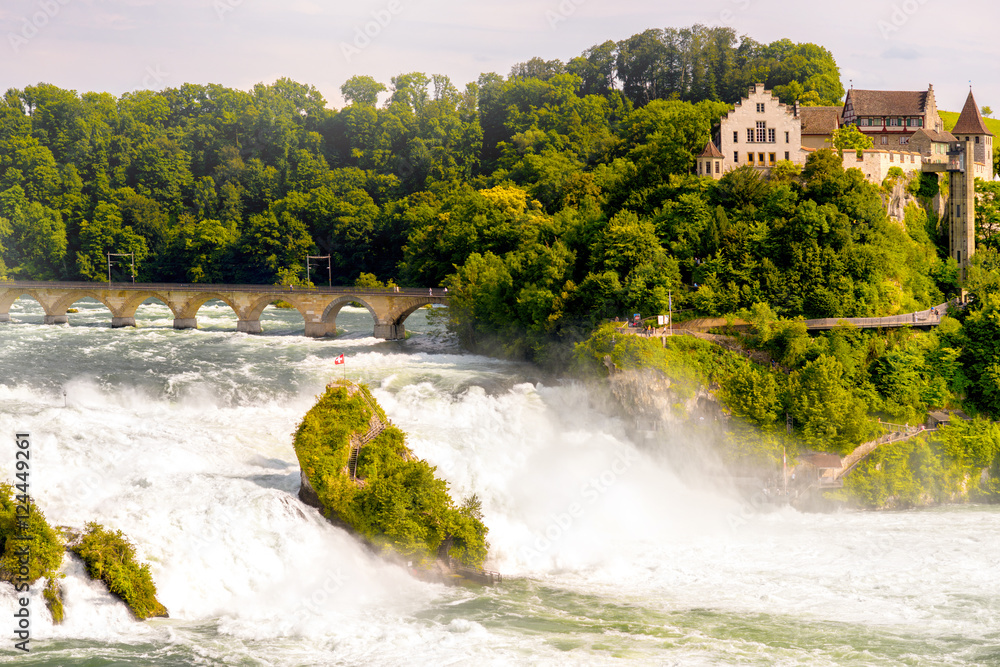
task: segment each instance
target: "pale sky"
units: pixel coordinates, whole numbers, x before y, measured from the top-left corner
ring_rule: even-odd
[[[961,110],[971,78],[978,103],[1000,110],[1000,41],[996,27],[1000,6],[985,0],[851,0],[821,4],[798,0],[509,0],[480,0],[355,0],[348,2],[298,0],[4,0],[0,12],[0,91],[44,82],[79,91],[106,91],[118,95],[131,90],[173,88],[185,83],[215,83],[242,89],[285,76],[317,87],[333,108],[341,106],[340,85],[354,74],[367,74],[388,85],[392,76],[409,71],[448,75],[460,89],[486,71],[507,75],[512,65],[535,56],[566,61],[606,39],[620,40],[649,28],[684,27],[697,23],[728,26],[763,43],[786,37],[796,42],[815,42],[830,49],[840,66],[845,87],[876,89],[922,90],[933,82],[941,110]],[[356,38],[367,27],[373,38]]]

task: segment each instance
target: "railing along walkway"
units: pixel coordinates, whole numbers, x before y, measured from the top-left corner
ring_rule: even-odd
[[[367,394],[359,388],[357,391],[359,392],[371,410],[372,414],[369,430],[355,442],[348,463],[349,472],[352,480],[356,480],[356,472],[359,455],[362,447],[370,442],[383,432],[387,426],[386,422],[382,418],[379,411]]]
[[[20,281],[0,280],[0,288],[45,289],[78,289],[101,290],[151,291],[212,292],[217,291],[267,293],[290,292],[368,296],[395,294],[406,296],[432,296],[446,299],[448,295],[444,287],[428,288],[325,286],[308,287],[281,285],[225,284],[201,283],[152,283],[57,281]]]
[[[885,434],[874,440],[869,441],[859,446],[843,459],[841,468],[835,472],[834,479],[838,480],[850,472],[865,458],[873,452],[880,446],[902,441],[924,434],[936,431],[938,429],[931,429],[883,423],[884,426],[897,427],[897,429]]]
[[[894,316],[870,318],[828,318],[803,321],[808,330],[826,330],[835,328],[843,324],[849,324],[861,329],[895,328],[909,326],[938,326],[943,315],[947,313],[947,308],[950,302],[946,302],[925,310]]]

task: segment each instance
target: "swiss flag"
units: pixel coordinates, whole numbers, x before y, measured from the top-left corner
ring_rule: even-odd
[[[340,365],[345,364],[345,359],[344,354],[340,354],[334,361],[335,365]]]

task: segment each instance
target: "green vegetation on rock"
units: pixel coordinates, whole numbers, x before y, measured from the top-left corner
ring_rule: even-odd
[[[303,473],[317,495],[326,517],[344,524],[381,549],[397,553],[426,566],[442,554],[443,545],[448,556],[467,566],[482,567],[488,552],[487,529],[482,523],[477,501],[473,498],[458,506],[451,500],[445,482],[434,477],[434,468],[422,460],[416,459],[406,446],[403,432],[391,425],[366,386],[338,382],[328,387],[299,425],[295,433],[294,446]],[[348,467],[353,446],[374,427],[384,427],[378,435],[362,446],[357,461],[356,479],[352,479]]]
[[[54,625],[59,625],[64,621],[65,615],[64,606],[62,598],[62,589],[57,578],[49,579],[43,592],[47,607],[50,611]]]
[[[0,555],[0,579],[13,583],[23,577],[19,573],[21,565],[16,549],[28,543],[14,539],[18,536],[30,537],[30,552],[28,562],[27,582],[32,585],[41,578],[53,579],[62,561],[64,548],[62,539],[57,531],[48,524],[44,515],[32,499],[28,498],[29,514],[26,521],[17,515],[17,507],[24,499],[21,495],[15,496],[14,489],[10,484],[0,483]]]
[[[81,540],[70,549],[83,560],[88,574],[91,578],[103,581],[111,593],[123,600],[137,619],[143,620],[154,617],[164,617],[168,615],[166,608],[156,599],[156,590],[148,564],[140,564],[135,558],[135,548],[120,530],[111,532],[99,524],[91,522]]]

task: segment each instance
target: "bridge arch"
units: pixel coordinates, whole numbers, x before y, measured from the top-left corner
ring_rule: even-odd
[[[104,298],[96,292],[82,292],[80,293],[70,294],[56,301],[51,308],[52,312],[47,312],[47,315],[58,317],[64,316],[68,319],[67,311],[75,304],[83,299],[90,298],[96,300],[107,308],[113,318],[119,315],[112,305]]]
[[[9,290],[0,294],[0,322],[10,322],[10,316],[9,312],[12,305],[17,301],[25,297],[27,297],[35,301],[46,311],[46,317],[48,317],[47,305],[44,302],[37,294],[29,290],[20,291],[16,290]]]
[[[377,326],[381,321],[375,308],[363,297],[350,295],[346,295],[333,300],[328,304],[323,313],[321,320],[327,327],[329,333],[336,333],[336,318],[342,308],[352,303],[359,303],[368,310]]]
[[[256,300],[249,308],[244,310],[245,317],[242,319],[251,320],[259,320],[261,315],[268,306],[283,302],[291,304],[302,316],[305,322],[307,319],[307,312],[300,300],[291,294],[287,295],[266,295]]]
[[[384,321],[377,324],[375,333],[376,337],[389,340],[404,339],[406,335],[404,323],[407,318],[418,309],[428,305],[449,303],[446,296],[434,296],[429,294],[428,296],[414,296],[400,301],[392,302]]]
[[[409,316],[417,310],[425,306],[441,303],[441,298],[427,298],[423,299],[416,299],[413,303],[397,309],[390,310],[389,318],[394,325],[402,325]]]
[[[167,307],[175,318],[178,316],[176,308],[170,299],[166,296],[158,292],[141,292],[128,298],[122,308],[123,316],[130,317],[134,317],[139,307],[147,301],[151,299],[155,299]]]

